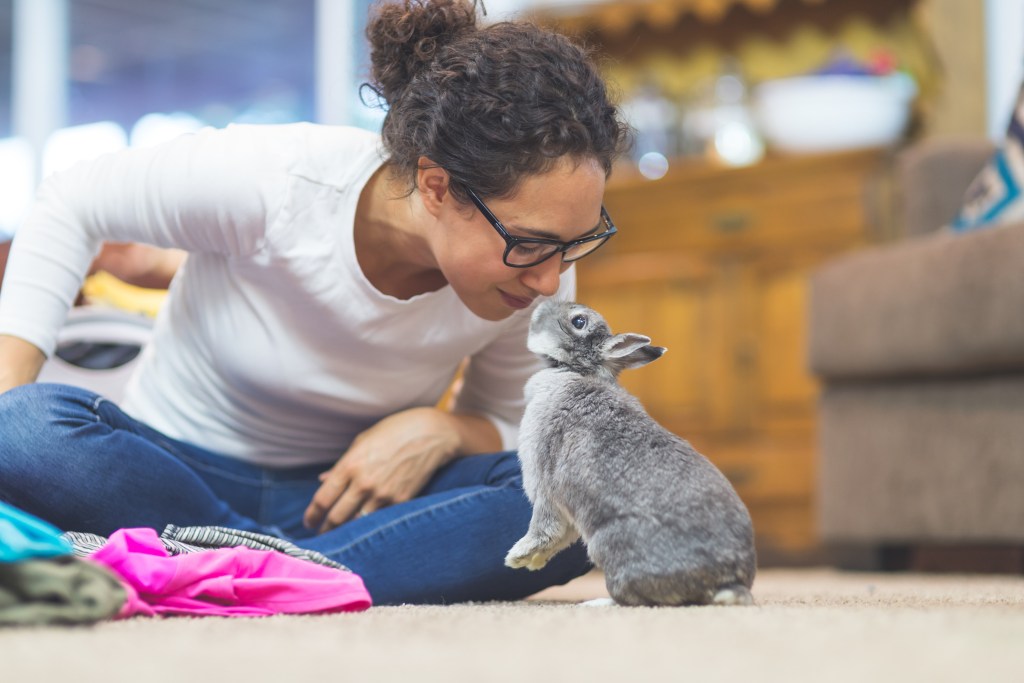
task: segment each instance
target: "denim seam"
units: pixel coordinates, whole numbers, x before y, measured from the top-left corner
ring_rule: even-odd
[[[99,414],[99,406],[106,400],[102,395],[97,395],[91,405],[91,410],[97,422],[102,422],[102,419]]]
[[[329,551],[321,550],[321,552],[329,557],[336,557],[338,553],[342,553],[367,540],[377,534],[387,531],[400,524],[437,509],[457,502],[504,489],[515,487],[506,485],[498,487],[490,487],[464,494],[458,497],[445,500],[435,505],[419,510],[412,514],[394,520],[383,526],[377,527],[354,539],[345,545]]]

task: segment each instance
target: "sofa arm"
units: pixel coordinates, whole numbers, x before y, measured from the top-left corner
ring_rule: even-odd
[[[901,153],[897,162],[897,184],[902,190],[902,223],[907,236],[931,233],[950,223],[959,211],[967,188],[994,153],[994,146],[986,139],[965,139],[927,140]]]
[[[809,358],[812,370],[825,379],[868,379],[913,376],[957,375],[1024,369],[1024,222],[959,234],[944,231],[891,244],[866,248],[829,262],[812,274],[809,316]]]

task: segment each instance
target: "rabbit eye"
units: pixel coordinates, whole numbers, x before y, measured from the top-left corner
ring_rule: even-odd
[[[577,315],[571,319],[571,323],[576,329],[581,330],[586,326],[587,322],[586,316],[582,315]]]

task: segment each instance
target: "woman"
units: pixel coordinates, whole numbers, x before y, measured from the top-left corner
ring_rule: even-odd
[[[32,216],[18,232],[0,299],[0,483],[0,498],[63,528],[105,534],[129,526],[218,525],[275,534],[327,555],[361,574],[377,604],[519,598],[578,576],[588,569],[584,549],[574,546],[538,573],[505,569],[503,555],[527,527],[530,514],[514,450],[524,383],[537,362],[524,347],[529,315],[539,298],[575,294],[571,261],[590,253],[615,232],[601,205],[605,181],[625,136],[599,76],[583,51],[562,37],[522,23],[477,27],[475,7],[465,0],[409,0],[380,6],[370,23],[374,88],[389,105],[381,136],[349,128],[306,125],[244,126],[201,132],[154,149],[127,151],[76,167],[42,185]],[[188,251],[122,406],[75,387],[32,384],[99,245],[104,240],[145,243]],[[435,407],[465,357],[463,384],[451,412]]]

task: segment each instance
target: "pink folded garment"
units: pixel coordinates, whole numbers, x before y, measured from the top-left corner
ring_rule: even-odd
[[[262,616],[284,613],[321,613],[365,610],[371,606],[371,599],[361,578],[354,573],[323,566],[273,551],[259,551],[244,547],[225,548],[169,557],[154,529],[134,528],[115,531],[104,546],[90,555],[90,559],[108,567],[121,577],[128,593],[128,599],[118,616],[173,614],[228,616]]]

